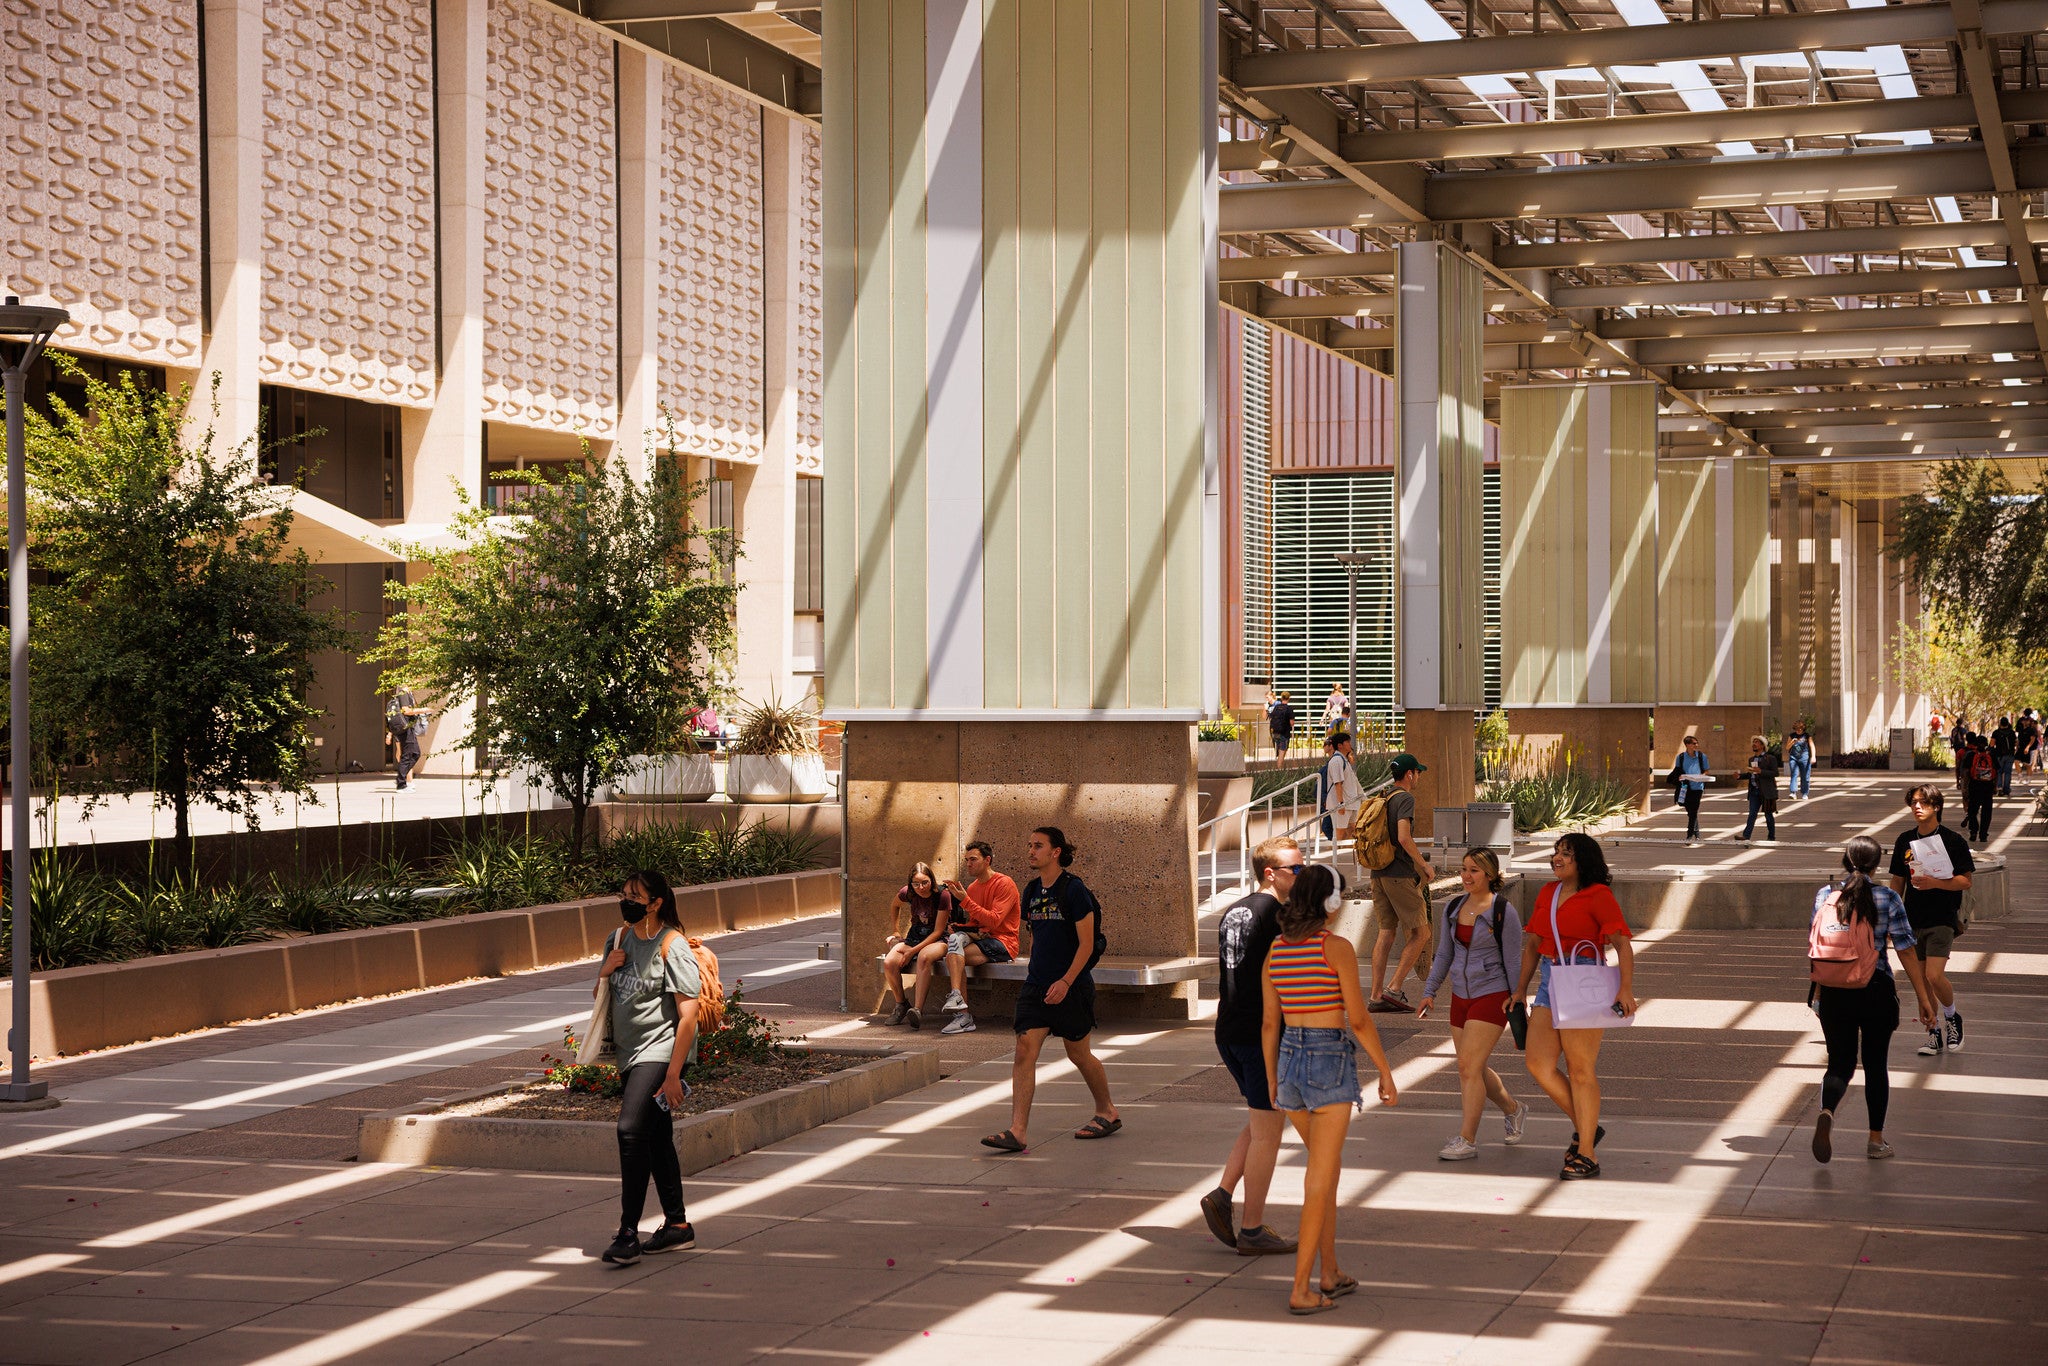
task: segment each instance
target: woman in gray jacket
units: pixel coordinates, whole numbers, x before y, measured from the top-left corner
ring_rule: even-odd
[[[1506,1009],[1512,985],[1508,964],[1520,964],[1522,928],[1516,909],[1499,892],[1504,884],[1498,860],[1491,849],[1474,847],[1463,857],[1460,874],[1464,890],[1441,914],[1433,965],[1417,1013],[1426,1016],[1440,987],[1449,979],[1452,989],[1451,1023],[1461,1087],[1463,1128],[1438,1154],[1445,1161],[1469,1160],[1479,1155],[1476,1137],[1486,1100],[1490,1100],[1503,1112],[1506,1144],[1518,1144],[1522,1140],[1527,1107],[1516,1102],[1487,1061],[1507,1023]]]

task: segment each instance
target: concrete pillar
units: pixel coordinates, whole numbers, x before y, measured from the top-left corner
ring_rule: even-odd
[[[438,110],[440,375],[433,407],[402,414],[405,520],[413,525],[445,523],[456,511],[458,487],[477,499],[483,483],[483,431],[484,321],[486,54],[488,0],[439,0],[436,19]],[[474,770],[474,750],[452,748],[469,724],[470,704],[465,702],[434,718],[423,741],[423,773],[460,773]]]
[[[1711,760],[1724,767],[1746,755],[1749,736],[1761,732],[1770,690],[1769,574],[1768,545],[1770,509],[1768,464],[1760,458],[1660,459],[1658,477],[1658,702],[1655,723],[1659,759],[1674,751],[1676,739],[1690,729],[1698,733]]]
[[[1397,365],[1397,539],[1399,562],[1397,680],[1406,720],[1406,746],[1426,765],[1416,795],[1418,833],[1432,833],[1434,806],[1463,806],[1473,798],[1474,715],[1483,698],[1483,382],[1480,341],[1483,310],[1483,275],[1475,264],[1440,242],[1414,242],[1398,246]]]
[[[1650,793],[1650,726],[1656,695],[1656,389],[1650,383],[1507,386],[1502,389],[1500,440],[1502,531],[1502,684],[1512,732],[1529,750],[1588,771],[1624,775],[1644,801]]]
[[[1789,471],[1771,481],[1773,537],[1778,549],[1771,588],[1773,602],[1769,619],[1774,625],[1772,645],[1772,683],[1770,705],[1781,731],[1788,734],[1801,713],[1801,682],[1805,640],[1804,598],[1800,582],[1802,539],[1799,527],[1800,485],[1796,475]]]
[[[636,478],[644,478],[661,438],[657,429],[661,381],[658,293],[660,282],[660,222],[665,195],[662,142],[665,61],[644,49],[620,44],[618,61],[621,401],[617,436]]]
[[[196,373],[189,377],[195,396],[186,424],[187,441],[195,441],[210,425],[217,455],[249,443],[245,453],[252,466],[258,454],[253,441],[259,429],[263,234],[263,0],[204,0],[204,91],[206,111],[206,235],[209,282],[207,330]]]
[[[1839,688],[1841,589],[1838,534],[1841,505],[1826,491],[1816,491],[1813,500],[1814,585],[1813,596],[1813,684],[1817,722],[1815,730],[1817,752],[1831,754],[1842,746],[1843,710]]]
[[[1216,690],[1214,593],[1205,592],[1204,514],[1217,489],[1206,424],[1214,330],[1214,29],[1154,0],[879,0],[825,7],[826,427],[833,468],[826,486],[826,715],[845,721],[847,998],[866,1003],[890,899],[915,859],[956,871],[962,841],[987,837],[1011,874],[1033,825],[1061,824],[1084,851],[1075,869],[1101,896],[1113,952],[1163,961],[1195,952],[1193,842],[1196,795],[1192,724]],[[1141,1007],[1186,1017],[1193,997],[1186,987],[1152,991]],[[1133,999],[1106,992],[1104,1011]]]
[[[736,515],[746,555],[737,606],[736,689],[743,698],[779,697],[793,703],[802,696],[793,674],[800,358],[798,347],[798,291],[802,257],[803,131],[794,120],[763,114],[764,438],[759,464],[734,466]]]

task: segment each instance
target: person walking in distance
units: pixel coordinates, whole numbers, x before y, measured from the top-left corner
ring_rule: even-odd
[[[2019,749],[2019,735],[2009,717],[2001,717],[1990,738],[1990,747],[1994,758],[1996,779],[1996,797],[2010,798],[2012,774]]]
[[[1349,729],[1347,722],[1350,710],[1350,703],[1341,685],[1333,684],[1322,715],[1321,724],[1326,736],[1333,736],[1339,731]]]
[[[1697,735],[1689,733],[1683,737],[1682,749],[1676,758],[1670,776],[1678,800],[1687,812],[1686,840],[1700,839],[1699,814],[1707,779],[1711,772],[1711,762],[1700,747]]]
[[[1220,1241],[1245,1256],[1294,1252],[1296,1246],[1264,1225],[1265,1204],[1286,1121],[1274,1106],[1263,1051],[1264,969],[1268,951],[1278,935],[1283,903],[1306,863],[1296,840],[1282,836],[1262,841],[1251,853],[1256,889],[1227,908],[1218,922],[1218,994],[1214,1032],[1218,1054],[1241,1092],[1249,1113],[1226,1161],[1218,1187],[1199,1202],[1209,1230]],[[1245,1194],[1243,1227],[1233,1230],[1233,1195],[1241,1180]]]
[[[1428,770],[1414,755],[1403,752],[1392,757],[1389,772],[1394,789],[1387,795],[1386,826],[1394,847],[1393,861],[1371,873],[1370,886],[1376,935],[1371,955],[1371,984],[1368,996],[1369,1009],[1408,1014],[1413,1009],[1401,987],[1411,970],[1421,977],[1420,964],[1428,943],[1428,886],[1436,874],[1414,839],[1415,788],[1418,774]],[[1401,938],[1399,957],[1390,980],[1386,975],[1388,960],[1393,954],[1397,933]]]
[[[1963,716],[1959,714],[1952,722],[1949,735],[1954,761],[1956,786],[1959,795],[1967,795],[1967,779],[1965,753],[1968,747],[1969,729]]]
[[[1268,717],[1275,757],[1284,759],[1291,749],[1291,742],[1296,723],[1296,716],[1289,692],[1282,691],[1269,710]]]
[[[1611,889],[1611,877],[1602,848],[1591,836],[1574,831],[1557,839],[1550,859],[1555,880],[1539,891],[1523,941],[1522,960],[1510,1005],[1526,998],[1533,977],[1537,993],[1530,1007],[1525,1063],[1533,1079],[1576,1127],[1559,1176],[1564,1180],[1596,1178],[1601,1174],[1596,1148],[1606,1131],[1599,1123],[1601,1096],[1596,1067],[1604,1030],[1581,1028],[1558,1030],[1553,1022],[1549,987],[1552,967],[1576,946],[1588,942],[1603,953],[1612,945],[1621,972],[1617,1004],[1625,1016],[1636,1013],[1630,933]],[[1557,1068],[1561,1057],[1567,1068],[1565,1076]]]
[[[1363,793],[1356,771],[1352,736],[1340,729],[1327,737],[1325,757],[1318,783],[1322,816],[1321,827],[1325,839],[1340,839],[1348,836],[1354,825]]]
[[[1989,841],[1996,792],[1998,771],[1996,758],[1984,735],[1972,733],[1963,756],[1965,768],[1965,837],[1981,844]]]
[[[622,1184],[620,1229],[601,1260],[618,1265],[632,1264],[643,1254],[692,1248],[696,1235],[686,1216],[680,1164],[673,1141],[672,1118],[684,1099],[683,1069],[695,1057],[701,973],[679,920],[673,891],[660,873],[647,870],[632,874],[621,891],[620,911],[625,925],[615,936],[599,970],[611,985],[611,1026],[622,1090],[617,1129]],[[664,1209],[664,1224],[643,1242],[638,1231],[650,1178]]]
[[[395,690],[386,712],[386,731],[396,740],[399,750],[395,790],[404,791],[410,788],[411,776],[421,757],[421,739],[427,727],[428,711],[418,706],[411,688],[401,687]]]
[[[1892,889],[1873,882],[1883,850],[1876,840],[1859,834],[1848,841],[1842,859],[1843,878],[1820,887],[1815,897],[1810,930],[1809,960],[1828,1057],[1812,1148],[1818,1162],[1831,1161],[1834,1116],[1861,1059],[1869,1123],[1866,1156],[1881,1160],[1895,1155],[1883,1135],[1888,1099],[1888,1047],[1899,1022],[1899,1003],[1887,945],[1897,948],[1915,994],[1922,1026],[1932,1028],[1938,1013],[1915,949],[1916,943],[1904,902]]]
[[[1095,984],[1089,971],[1099,941],[1100,903],[1078,877],[1068,871],[1077,852],[1060,828],[1047,826],[1031,833],[1026,860],[1034,875],[1022,892],[1022,920],[1031,927],[1032,945],[1026,980],[1020,991],[1013,1024],[1017,1040],[1013,1057],[1013,1114],[1010,1129],[982,1138],[982,1145],[1005,1152],[1025,1151],[1037,1060],[1048,1036],[1057,1036],[1090,1092],[1094,1116],[1074,1134],[1078,1140],[1106,1139],[1123,1127],[1102,1063],[1093,1054],[1088,1040],[1094,1029]]]
[[[1767,823],[1767,839],[1776,840],[1775,818],[1779,799],[1778,781],[1779,763],[1776,755],[1769,747],[1763,736],[1753,736],[1747,767],[1748,820],[1738,839],[1751,840],[1757,815],[1762,811]]]
[[[1789,794],[1793,800],[1804,800],[1810,798],[1810,781],[1814,758],[1814,747],[1804,719],[1795,723],[1786,745],[1786,760]]]
[[[1518,913],[1502,894],[1504,881],[1496,854],[1486,847],[1473,847],[1464,856],[1459,874],[1464,892],[1443,909],[1432,968],[1416,1013],[1426,1017],[1446,980],[1451,986],[1450,1024],[1456,1052],[1462,1103],[1462,1128],[1437,1155],[1447,1162],[1478,1157],[1477,1134],[1486,1101],[1491,1100],[1502,1112],[1506,1145],[1522,1142],[1527,1108],[1511,1096],[1487,1060],[1508,1023],[1506,1009],[1512,985],[1509,975],[1521,962],[1522,929]]]
[[[947,1035],[974,1031],[977,1025],[964,996],[965,970],[970,966],[1014,961],[1019,948],[1020,892],[1012,879],[992,868],[993,847],[986,840],[969,842],[960,860],[969,882],[949,880],[944,884],[964,922],[950,932],[946,960],[952,988],[943,1008],[954,1015],[940,1032]]]
[[[913,1032],[921,1027],[921,1015],[934,971],[947,951],[947,936],[952,927],[954,902],[930,865],[919,861],[891,905],[891,929],[884,960],[884,983],[897,1004],[889,1025],[907,1024]],[[913,996],[906,1000],[901,978],[904,971],[913,972]],[[900,937],[895,931],[900,919],[908,911],[908,923]]]
[[[1955,937],[1960,931],[1963,894],[1973,886],[1974,862],[1967,840],[1941,823],[1942,793],[1930,783],[1909,788],[1905,799],[1915,824],[1896,838],[1889,867],[1892,889],[1903,899],[1914,940],[1914,954],[1924,966],[1926,987],[1939,1010],[1940,1019],[1928,1028],[1928,1041],[1917,1050],[1921,1057],[1963,1050],[1964,1026],[1947,969]],[[1938,876],[1940,865],[1929,857],[1938,850],[1946,857],[1948,877]]]
[[[1347,939],[1327,932],[1328,917],[1342,907],[1342,894],[1334,871],[1312,864],[1297,874],[1279,917],[1279,935],[1268,953],[1262,981],[1262,1048],[1272,1104],[1287,1115],[1307,1149],[1307,1168],[1289,1311],[1296,1316],[1327,1312],[1359,1283],[1341,1271],[1336,1259],[1336,1195],[1344,1144],[1353,1108],[1362,1102],[1355,1054],[1361,1046],[1378,1071],[1380,1103],[1392,1107],[1398,1099],[1391,1067],[1359,990],[1356,957]]]

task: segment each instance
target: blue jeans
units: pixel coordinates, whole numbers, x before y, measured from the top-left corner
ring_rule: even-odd
[[[2014,767],[2014,756],[1998,754],[1995,758],[1996,772],[1996,795],[2008,798],[2011,794],[2011,779]]]
[[[1787,763],[1790,795],[1799,798],[1806,798],[1810,793],[1810,777],[1812,762],[1810,757],[1792,757]]]
[[[1278,1107],[1286,1111],[1310,1111],[1333,1105],[1358,1105],[1362,1096],[1357,1070],[1355,1038],[1348,1029],[1288,1026],[1284,1028],[1278,1059],[1279,1074],[1277,1091]]]
[[[1748,816],[1741,838],[1746,840],[1751,838],[1758,813],[1763,811],[1767,824],[1768,839],[1776,840],[1775,821],[1775,803],[1766,810],[1764,794],[1753,790],[1749,795]]]

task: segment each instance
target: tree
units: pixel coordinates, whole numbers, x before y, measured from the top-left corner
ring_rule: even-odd
[[[1922,497],[1901,500],[1898,533],[1890,548],[1933,601],[1959,624],[1972,628],[1986,645],[2010,644],[2023,647],[2048,638],[2048,470],[2030,492],[2017,492],[1999,462],[1956,460],[1936,467]]]
[[[592,473],[575,470],[526,494],[511,525],[495,520],[460,491],[451,549],[409,551],[426,569],[414,582],[389,585],[404,611],[386,624],[368,660],[386,665],[386,686],[411,686],[428,702],[478,700],[461,746],[485,745],[502,765],[533,768],[573,810],[572,857],[582,856],[587,811],[598,790],[631,771],[633,757],[677,745],[686,716],[722,696],[733,639],[734,586],[719,560],[731,533],[699,528],[690,510],[702,487],[687,484],[672,460],[658,459],[644,483],[617,456]]]
[[[193,446],[181,435],[192,395],[146,389],[128,372],[112,383],[87,377],[71,366],[86,387],[86,412],[52,399],[53,416],[27,415],[34,559],[50,580],[32,587],[32,697],[41,756],[81,762],[68,784],[91,804],[112,792],[149,791],[174,813],[174,850],[178,866],[190,866],[193,801],[254,821],[263,786],[292,794],[309,792],[312,764],[306,725],[320,713],[306,699],[315,654],[349,643],[340,613],[313,608],[305,554],[286,551],[292,518],[281,493],[258,480],[258,438],[221,453],[211,423]]]
[[[1926,696],[1933,708],[1951,719],[1968,717],[1973,729],[1988,733],[1999,716],[2011,717],[2040,698],[2048,673],[2048,652],[2020,648],[2007,643],[1987,642],[1969,622],[1936,613],[1923,628],[1903,627],[1895,647],[1895,657],[1905,689]]]

